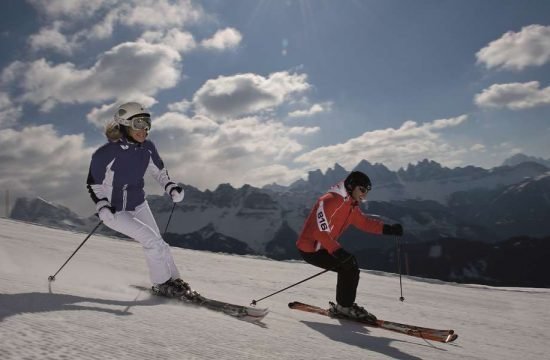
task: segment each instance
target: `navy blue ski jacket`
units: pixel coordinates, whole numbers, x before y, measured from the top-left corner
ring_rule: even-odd
[[[168,194],[177,185],[171,181],[163,162],[159,155],[153,142],[146,140],[142,143],[134,143],[124,137],[116,142],[110,142],[97,149],[92,156],[87,182],[87,187],[98,212],[104,206],[113,206],[116,211],[131,211],[145,201],[144,182],[144,175],[147,171],[157,180]]]

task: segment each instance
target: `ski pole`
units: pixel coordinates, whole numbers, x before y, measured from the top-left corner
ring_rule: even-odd
[[[176,204],[177,203],[174,203],[172,208],[167,222],[165,228],[163,235],[164,238],[165,235],[167,230],[173,214]]]
[[[50,275],[48,278],[49,283],[50,282],[55,281],[55,277],[63,268],[70,260],[76,253],[84,244],[99,227],[99,226],[104,222],[100,220],[98,224],[95,227],[88,235],[84,240],[73,253],[65,262],[54,275]]]
[[[400,237],[396,236],[397,256],[398,269],[400,285],[400,294],[401,294],[399,299],[402,303],[404,300],[403,293],[402,280],[401,263],[400,244],[399,238]]]
[[[332,269],[327,269],[323,271],[309,277],[296,283],[285,288],[275,292],[262,298],[258,300],[252,300],[251,305],[256,305],[257,303],[258,302],[277,294],[297,285],[323,274],[327,272],[336,269],[334,268]]]

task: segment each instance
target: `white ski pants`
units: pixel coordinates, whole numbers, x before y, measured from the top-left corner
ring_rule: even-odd
[[[179,272],[175,264],[168,244],[162,239],[159,229],[146,200],[133,211],[123,211],[114,213],[114,220],[103,223],[114,230],[134,239],[142,244],[149,269],[150,277],[153,284],[161,284],[171,278],[176,279],[180,277]]]

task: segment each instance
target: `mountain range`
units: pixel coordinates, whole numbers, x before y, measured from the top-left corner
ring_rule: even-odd
[[[494,284],[500,281],[497,277],[492,282],[484,278],[482,265],[492,261],[485,259],[486,251],[519,236],[525,242],[550,236],[550,225],[547,218],[550,213],[550,167],[528,157],[516,156],[506,161],[506,165],[487,170],[472,166],[450,169],[433,161],[425,160],[394,172],[381,165],[362,160],[354,169],[367,173],[373,182],[373,189],[369,194],[369,201],[362,211],[379,217],[386,222],[398,222],[403,224],[406,233],[401,240],[412,262],[412,255],[443,259],[445,254],[457,253],[456,243],[477,243],[471,249],[478,249],[463,256],[467,261],[457,264],[457,268],[470,268],[477,262],[480,268],[469,272],[451,270],[440,273],[432,271],[432,277],[475,280],[475,276],[465,276],[470,273],[479,274],[479,280]],[[175,207],[167,196],[148,195],[148,201],[162,232],[166,228],[165,240],[173,246],[227,253],[263,255],[275,259],[299,259],[295,243],[305,218],[317,197],[348,174],[348,170],[337,164],[323,174],[320,170],[310,172],[305,180],[300,180],[288,186],[273,185],[257,188],[247,185],[237,189],[228,184],[221,184],[214,190],[203,191],[185,184],[185,200]],[[98,221],[96,217],[82,218],[66,208],[40,199],[18,199],[11,213],[12,218],[69,229],[90,231]],[[340,239],[344,247],[357,253],[359,263],[371,269],[394,271],[394,241],[386,236],[371,235],[350,228]],[[100,233],[120,236],[103,226]]]

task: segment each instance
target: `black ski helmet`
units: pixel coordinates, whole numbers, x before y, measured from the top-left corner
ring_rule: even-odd
[[[371,190],[372,186],[371,182],[368,176],[362,172],[358,171],[352,171],[347,177],[344,182],[344,185],[350,196],[356,186],[361,186],[365,188],[369,191]]]

